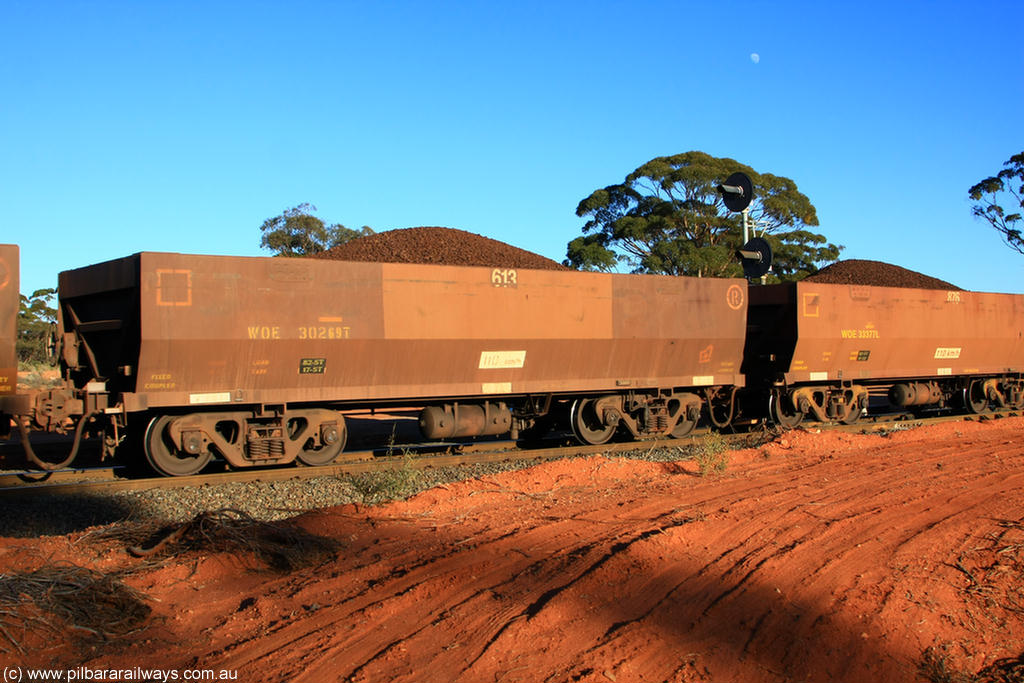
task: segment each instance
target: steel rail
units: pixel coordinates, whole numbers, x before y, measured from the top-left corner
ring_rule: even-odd
[[[0,474],[0,497],[13,498],[28,495],[60,495],[220,485],[229,483],[268,482],[381,472],[406,468],[424,469],[510,461],[544,461],[569,457],[657,450],[664,448],[685,448],[711,435],[710,429],[702,428],[684,438],[613,442],[600,445],[564,445],[565,438],[558,442],[563,445],[523,449],[510,441],[481,442],[466,444],[413,444],[346,453],[343,461],[319,467],[284,467],[258,468],[174,477],[118,478],[115,467],[55,471],[50,473],[23,471]],[[982,421],[1020,416],[1017,411],[976,415],[952,415],[920,418],[907,414],[866,417],[852,425],[812,422],[804,424],[791,431],[839,431],[855,433],[872,433],[911,428],[947,422]],[[732,446],[743,445],[756,431],[720,435]],[[765,434],[778,435],[785,432],[774,428]],[[38,477],[39,481],[25,481],[32,477]]]

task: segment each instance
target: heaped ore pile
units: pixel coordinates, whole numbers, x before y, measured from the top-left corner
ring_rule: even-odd
[[[568,270],[565,266],[543,256],[495,240],[462,230],[440,227],[416,227],[387,231],[356,239],[315,255],[319,258],[348,261],[432,264],[554,270]]]
[[[957,290],[962,289],[952,284],[899,266],[871,260],[850,259],[834,263],[807,277],[804,281],[828,284],[842,284],[926,289]]]

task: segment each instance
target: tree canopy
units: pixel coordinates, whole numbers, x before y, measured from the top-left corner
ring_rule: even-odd
[[[49,304],[56,292],[54,288],[36,290],[30,297],[20,293],[20,301],[17,326],[16,353],[19,362],[36,363],[53,363],[48,356],[46,346],[51,326],[56,320],[56,309]]]
[[[974,185],[968,190],[970,199],[974,201],[972,208],[973,215],[987,222],[998,231],[1006,244],[1019,253],[1024,254],[1024,238],[1021,231],[1022,226],[1021,217],[1024,210],[1024,151],[1012,156],[1004,165],[1004,169]]]
[[[599,189],[580,202],[575,213],[590,220],[581,228],[584,234],[568,243],[566,265],[587,270],[611,270],[622,264],[635,272],[718,277],[741,277],[743,269],[734,254],[742,243],[742,215],[728,212],[717,189],[732,172],[742,171],[752,179],[755,197],[748,210],[752,225],[770,244],[774,253],[773,275],[780,280],[797,280],[818,270],[818,265],[837,260],[842,247],[827,242],[825,237],[807,229],[819,225],[815,208],[791,179],[758,172],[732,159],[714,157],[698,150],[672,156],[655,158],[631,172],[622,183]]]
[[[340,224],[327,224],[314,214],[316,207],[308,203],[304,203],[286,210],[280,215],[266,220],[261,226],[261,247],[271,250],[277,256],[306,256],[321,252],[359,237],[375,233],[370,227],[364,226],[358,230],[349,229]]]

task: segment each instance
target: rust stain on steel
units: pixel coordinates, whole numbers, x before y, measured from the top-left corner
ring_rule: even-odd
[[[787,323],[778,331],[792,343],[797,336],[791,363],[782,362],[787,382],[881,379],[968,374],[987,374],[1024,371],[1024,295],[806,283],[760,287],[752,291],[752,306],[776,305]]]
[[[110,285],[137,287],[138,310],[122,315],[129,330],[102,372],[117,374],[117,366],[132,365],[134,373],[121,384],[128,410],[180,405],[413,399],[535,392],[598,392],[637,388],[743,384],[739,373],[746,322],[746,286],[744,281],[427,265],[365,263],[144,253],[62,274],[83,311],[91,295]]]
[[[20,294],[19,270],[20,266],[18,245],[0,245],[0,395],[13,395],[16,391],[17,379],[16,336]]]

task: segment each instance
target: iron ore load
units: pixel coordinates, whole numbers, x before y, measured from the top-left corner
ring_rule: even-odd
[[[72,461],[85,434],[101,436],[105,456],[143,460],[166,476],[199,473],[216,457],[233,468],[295,463],[325,465],[343,456],[351,411],[416,406],[424,441],[505,435],[533,438],[555,424],[567,425],[576,439],[589,445],[619,438],[683,437],[702,421],[721,429],[768,420],[789,428],[805,419],[851,423],[876,410],[977,412],[1024,408],[1024,296],[966,292],[939,281],[911,281],[912,286],[880,286],[850,277],[851,267],[838,265],[818,281],[750,287],[745,280],[572,272],[551,261],[515,261],[520,256],[504,251],[504,262],[461,257],[466,264],[390,262],[380,244],[351,246],[321,259],[242,258],[147,252],[60,273],[54,345],[63,383],[57,388],[31,394],[17,392],[13,339],[18,308],[18,247],[0,246],[0,430],[20,429],[27,457],[38,467],[54,469]],[[44,462],[32,450],[30,430],[74,435],[70,452],[61,463]],[[427,228],[392,237],[415,245]],[[482,244],[470,232],[454,236],[464,247]],[[886,270],[886,285],[907,284]]]

